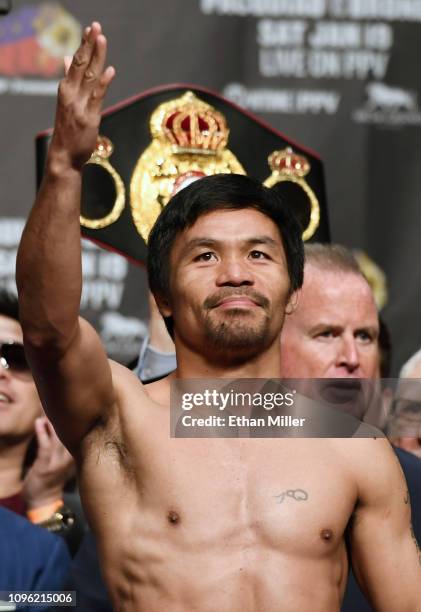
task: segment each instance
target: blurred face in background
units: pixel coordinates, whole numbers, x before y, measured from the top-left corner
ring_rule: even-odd
[[[378,338],[379,332],[378,314],[371,289],[363,277],[351,272],[324,270],[310,263],[305,266],[304,285],[299,295],[296,309],[286,317],[281,336],[281,377],[318,378],[364,378],[371,379],[378,376],[379,362]]]
[[[372,398],[373,383],[362,384],[361,379],[367,379],[371,381],[379,377],[379,348],[378,344],[379,326],[377,309],[371,289],[363,277],[353,272],[343,272],[335,270],[324,270],[317,265],[309,263],[305,265],[304,284],[298,295],[297,305],[293,312],[286,316],[281,336],[281,377],[299,379],[330,379],[304,387],[315,390],[324,400],[337,404],[349,404],[349,411],[361,420]]]
[[[417,363],[411,370],[407,377],[399,380],[395,399],[394,397],[392,415],[389,426],[389,435],[391,442],[403,449],[414,454],[421,459],[421,363]]]
[[[34,427],[35,419],[42,414],[41,403],[29,368],[14,368],[12,364],[8,367],[2,358],[0,365],[0,443],[10,444],[31,438],[34,433]],[[0,315],[0,343],[16,342],[22,344],[23,338],[20,324],[13,319]]]

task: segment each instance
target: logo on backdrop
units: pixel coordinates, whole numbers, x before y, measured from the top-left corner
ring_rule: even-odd
[[[393,126],[416,125],[421,125],[421,113],[419,107],[417,93],[413,90],[404,89],[397,86],[393,86],[380,82],[371,82],[366,85],[366,101],[363,107],[353,112],[353,119],[358,123],[363,123],[380,124]]]
[[[0,93],[7,93],[27,95],[56,95],[59,78],[63,70],[63,59],[65,55],[72,55],[78,46],[82,35],[82,28],[80,24],[70,13],[57,3],[43,3],[36,5],[29,5],[12,12],[0,21]]]
[[[112,340],[122,339],[127,340],[128,338],[132,339],[133,337],[142,340],[149,330],[145,322],[134,317],[127,317],[115,311],[107,311],[102,314],[100,318],[102,327],[101,334],[102,339],[108,342]],[[137,348],[140,346],[137,343]]]
[[[147,333],[147,321],[122,314],[125,309],[123,295],[129,271],[128,261],[122,256],[106,251],[87,241],[83,241],[82,265],[83,271],[83,287],[81,301],[81,312],[101,333],[104,344],[109,355],[126,363],[130,361],[138,354],[143,339]],[[15,273],[17,251],[25,222],[25,218],[0,217],[0,288],[4,288],[16,293]]]

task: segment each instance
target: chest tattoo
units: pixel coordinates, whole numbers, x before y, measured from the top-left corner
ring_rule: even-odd
[[[308,493],[302,489],[297,489],[293,490],[289,489],[279,494],[274,496],[278,504],[282,504],[287,498],[295,499],[294,500],[299,502],[303,501],[307,501],[309,497]]]

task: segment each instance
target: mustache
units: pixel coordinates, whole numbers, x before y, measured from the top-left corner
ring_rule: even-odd
[[[226,287],[206,298],[203,304],[205,309],[212,309],[219,305],[220,302],[229,297],[240,296],[247,296],[258,305],[265,309],[268,309],[270,305],[270,301],[265,296],[258,292],[247,287],[240,287],[236,289],[231,287]]]

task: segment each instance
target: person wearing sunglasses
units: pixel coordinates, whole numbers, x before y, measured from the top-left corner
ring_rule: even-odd
[[[23,344],[15,341],[0,342],[0,363],[4,369],[11,369],[14,373],[18,372],[22,374],[28,373],[28,365],[25,357]]]
[[[27,454],[34,435],[37,419],[42,418],[42,408],[32,376],[25,357],[22,338],[22,332],[18,318],[18,309],[16,300],[12,294],[2,291],[0,295],[0,504],[20,514],[26,514],[26,503],[22,495],[23,483],[22,475]]]
[[[35,384],[24,352],[22,331],[19,319],[18,303],[16,296],[4,290],[0,290],[0,505],[27,518],[31,521],[65,537],[73,553],[81,538],[80,525],[75,529],[75,515],[63,504],[63,494],[64,486],[74,473],[74,463],[71,456],[57,437],[51,424],[44,414]]]

